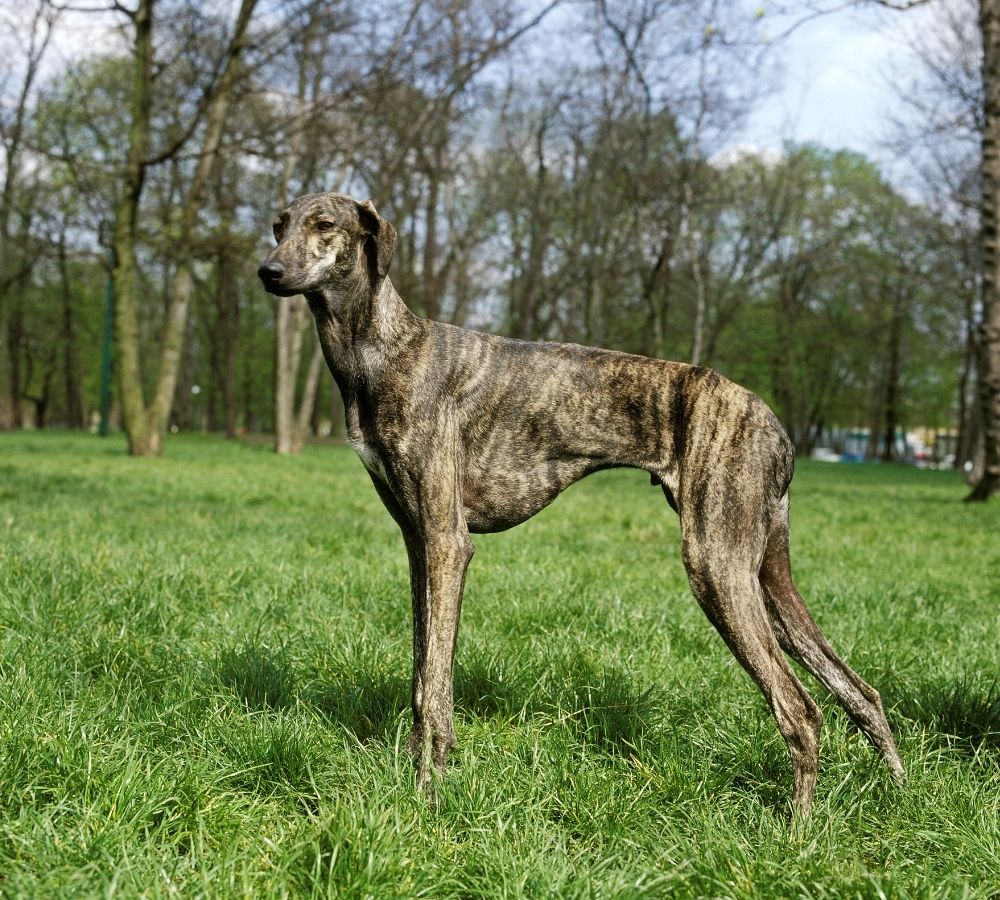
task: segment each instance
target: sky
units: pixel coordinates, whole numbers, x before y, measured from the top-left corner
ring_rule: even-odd
[[[909,56],[904,37],[909,29],[919,27],[925,13],[920,9],[902,13],[869,8],[858,10],[843,10],[804,22],[775,49],[785,64],[780,89],[755,112],[742,139],[751,147],[778,150],[788,137],[797,142],[816,142],[835,148],[845,148],[861,152],[877,161],[890,177],[902,164],[882,145],[887,136],[886,117],[896,98],[890,82],[890,70],[893,65],[905,68]]]
[[[801,24],[774,46],[775,57],[782,62],[783,75],[777,92],[755,110],[744,133],[737,138],[734,149],[779,151],[786,140],[818,142],[831,147],[854,149],[874,159],[891,180],[902,164],[882,144],[886,136],[885,115],[895,99],[889,80],[890,61],[904,65],[907,53],[903,36],[907,29],[919,27],[927,12],[919,9],[903,13],[880,10],[869,5],[858,9],[844,9],[809,20],[801,16],[767,20],[769,33],[779,34],[796,21]],[[107,17],[76,14],[69,28],[59,30],[47,68],[64,66],[68,60],[101,46],[109,48],[118,42],[107,30]],[[770,16],[771,0],[761,0],[759,10]],[[728,0],[755,4],[758,0]],[[11,6],[4,16],[16,15]]]

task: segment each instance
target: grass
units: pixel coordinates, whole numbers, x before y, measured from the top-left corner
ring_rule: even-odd
[[[130,460],[120,440],[54,434],[0,435],[0,896],[675,897],[995,897],[1000,895],[1000,503],[968,507],[955,475],[882,466],[800,465],[793,487],[793,559],[802,591],[825,632],[855,668],[882,691],[910,778],[900,789],[823,689],[805,680],[826,714],[817,802],[810,822],[789,824],[790,767],[785,748],[758,694],[695,605],[680,568],[677,520],[642,473],[616,471],[588,478],[531,522],[504,535],[479,537],[467,587],[456,675],[458,748],[433,808],[416,796],[407,757],[410,626],[403,543],[350,449],[310,448],[298,459],[277,459],[265,448],[194,437],[172,438],[164,460]]]

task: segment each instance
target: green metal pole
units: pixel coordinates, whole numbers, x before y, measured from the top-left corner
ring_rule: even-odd
[[[109,249],[108,259],[109,263],[109,268],[106,286],[106,308],[105,312],[103,345],[99,435],[103,437],[108,435],[111,386],[111,373],[114,307],[114,283],[113,278],[114,256],[113,250]]]

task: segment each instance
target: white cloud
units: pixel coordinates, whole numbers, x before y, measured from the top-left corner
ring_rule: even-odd
[[[735,143],[709,157],[709,163],[718,168],[724,168],[735,164],[747,158],[759,158],[766,166],[773,166],[780,162],[785,156],[783,151],[773,147],[760,145],[750,142]]]

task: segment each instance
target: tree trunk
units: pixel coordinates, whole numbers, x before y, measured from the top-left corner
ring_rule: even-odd
[[[531,341],[538,336],[539,307],[543,291],[544,263],[548,243],[550,223],[545,208],[548,189],[548,171],[545,158],[545,141],[547,122],[543,119],[535,135],[536,171],[528,224],[528,241],[527,262],[520,282],[517,303],[514,311],[516,318],[513,337]]]
[[[301,449],[310,430],[317,397],[320,379],[323,370],[324,360],[322,349],[317,338],[307,371],[302,400],[297,414],[295,431],[296,449]]]
[[[441,172],[441,162],[443,154],[443,142],[439,141],[435,149],[434,157],[428,175],[428,193],[425,209],[425,228],[422,264],[421,289],[424,315],[432,319],[438,319],[441,299],[437,282],[438,214]]]
[[[302,318],[309,313],[303,296],[276,299],[275,414],[275,451],[282,455],[298,452],[302,443],[297,440],[295,422],[295,403],[297,375],[300,363],[304,323]]]
[[[282,456],[299,452],[304,444],[305,432],[299,428],[299,421],[309,422],[315,400],[315,385],[310,393],[311,363],[301,408],[296,409],[296,396],[304,333],[311,316],[303,296],[275,298],[275,335],[274,408],[275,452]],[[309,10],[309,20],[303,40],[303,49],[299,62],[297,93],[298,110],[293,127],[289,153],[285,160],[278,194],[284,202],[288,203],[292,178],[307,149],[305,130],[309,115],[308,95],[310,88],[309,68],[322,65],[322,41],[316,42],[317,29],[321,26],[324,7],[322,0],[313,0]],[[306,170],[313,171],[312,160],[306,159]],[[313,338],[317,341],[313,356],[319,351],[318,338]],[[313,90],[317,90],[317,79],[312,82]],[[306,187],[307,181],[303,179],[302,188]]]
[[[277,311],[275,410],[275,452],[284,455],[298,453],[304,445],[316,400],[319,380],[323,370],[323,355],[318,340],[310,328],[311,314],[303,296],[278,299]],[[304,339],[309,332],[315,342],[306,375],[301,402],[296,404],[297,388]]]
[[[666,319],[669,305],[669,291],[672,275],[671,262],[674,250],[674,228],[672,223],[667,226],[659,245],[658,255],[654,263],[648,270],[641,273],[641,289],[646,312],[647,329],[640,348],[644,355],[659,357],[665,356]]]
[[[170,284],[155,393],[151,404],[147,408],[142,385],[137,305],[136,237],[139,209],[149,147],[153,70],[153,0],[142,0],[132,15],[135,29],[134,64],[135,81],[124,179],[126,186],[116,207],[114,243],[116,262],[114,273],[116,294],[116,341],[119,357],[118,369],[125,427],[131,455],[160,455],[173,402],[184,341],[188,313],[194,285],[191,269],[195,227],[200,203],[220,146],[233,88],[240,73],[244,41],[257,0],[242,0],[220,78],[206,110],[206,128],[203,146],[181,210],[178,232],[180,238],[172,253],[176,267]]]
[[[694,202],[693,189],[689,178],[684,185],[686,231],[691,259],[691,270],[695,293],[695,309],[691,357],[691,364],[697,366],[701,364],[703,354],[707,299],[701,264],[701,243],[699,235],[692,225],[691,219]]]
[[[136,273],[136,245],[139,207],[144,181],[150,130],[151,95],[153,72],[153,0],[141,0],[132,17],[135,31],[133,69],[134,82],[131,105],[127,152],[122,187],[116,204],[113,243],[114,256],[113,279],[116,299],[114,325],[123,426],[128,439],[129,452],[133,455],[151,455],[159,452],[160,444],[150,433],[142,384],[140,357]]]
[[[51,389],[53,376],[55,369],[55,352],[54,347],[43,360],[43,371],[40,394],[34,395],[25,393],[24,397],[35,405],[34,428],[38,430],[44,429],[47,421],[47,413],[52,393]]]
[[[240,319],[238,271],[239,262],[238,251],[232,244],[230,224],[235,214],[235,196],[230,190],[218,203],[220,215],[225,223],[219,234],[216,255],[216,287],[214,295],[214,309],[209,328],[209,350],[212,380],[209,429],[214,430],[223,429],[227,438],[236,438],[238,422],[236,372]]]
[[[885,394],[882,377],[879,375],[869,398],[868,433],[865,454],[866,459],[872,460],[879,456],[880,437],[883,433],[883,416],[885,409],[883,399]]]
[[[969,403],[969,386],[973,381],[977,352],[975,333],[975,296],[973,291],[967,291],[965,299],[965,324],[967,331],[959,382],[957,402],[957,416],[958,436],[955,453],[955,463],[957,468],[961,468],[972,456],[974,451],[973,436],[975,429],[974,424],[978,411],[975,403]]]
[[[972,428],[970,442],[970,470],[966,479],[967,483],[971,486],[976,484],[982,479],[985,465],[984,443],[982,439],[982,424],[978,412],[980,408],[976,403],[975,408],[976,412],[972,418]]]
[[[238,351],[239,315],[239,305],[237,293],[234,284],[233,297],[228,312],[226,328],[230,338],[223,349],[222,370],[222,388],[223,414],[225,425],[225,434],[227,438],[235,438],[238,432],[236,367]]]
[[[897,287],[893,297],[893,302],[888,339],[886,376],[885,381],[883,416],[885,443],[881,458],[885,462],[896,461],[899,457],[896,447],[896,434],[899,424],[899,388],[901,347],[905,314],[903,291],[902,287]]]
[[[276,452],[280,454],[298,453],[303,447],[309,431],[323,368],[322,350],[317,339],[306,374],[301,401],[297,406],[296,401],[298,373],[300,366],[303,339],[308,323],[295,320],[302,314],[294,310],[287,312],[279,312],[279,322],[284,320],[285,339],[277,342],[278,357],[275,366],[285,369],[280,384],[280,391],[276,391]]]
[[[20,302],[16,302],[9,312],[6,329],[6,336],[9,364],[9,381],[11,412],[11,426],[16,429],[24,426],[22,400],[24,385],[22,369],[21,351],[24,336],[23,317],[23,310]]]
[[[795,318],[791,309],[797,301],[793,296],[793,287],[781,278],[778,287],[774,313],[775,341],[771,359],[772,392],[775,399],[779,416],[793,441],[797,456],[804,452],[798,412],[798,394],[795,382],[794,362],[788,348],[794,346],[795,338],[793,333]]]
[[[980,24],[983,41],[983,57],[984,121],[982,143],[982,192],[981,199],[983,316],[979,332],[979,402],[981,410],[984,447],[984,471],[966,499],[970,501],[984,501],[1000,489],[1000,253],[997,246],[1000,203],[1000,0],[980,0]]]
[[[61,283],[63,359],[67,426],[72,429],[83,429],[85,425],[85,416],[78,342],[73,313],[73,301],[69,274],[64,230],[60,235],[58,246],[58,259]]]

